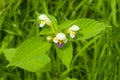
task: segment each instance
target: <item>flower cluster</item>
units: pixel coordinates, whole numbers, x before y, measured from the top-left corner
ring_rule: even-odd
[[[47,41],[51,41],[57,44],[58,47],[63,47],[64,44],[68,42],[68,40],[66,34],[65,34],[61,32],[57,33],[54,37],[50,36],[47,36],[46,39]],[[44,14],[41,14],[39,17],[40,22],[39,27],[44,27],[45,23],[46,24],[49,26],[51,26],[51,22],[52,23],[50,19]],[[76,35],[79,30],[80,30],[80,27],[76,25],[72,25],[68,30],[69,36],[72,38],[76,38]]]

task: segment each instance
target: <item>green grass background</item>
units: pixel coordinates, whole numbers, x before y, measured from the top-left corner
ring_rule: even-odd
[[[87,54],[86,52],[77,59],[76,64],[77,66],[67,75],[73,78],[77,78],[79,80],[120,80],[120,0],[0,0],[0,80],[59,80],[59,74],[50,72],[42,73],[32,73],[19,68],[13,67],[7,68],[5,67],[8,62],[2,53],[2,50],[6,48],[17,47],[25,40],[30,37],[37,34],[35,33],[36,27],[36,16],[35,12],[50,14],[54,16],[58,19],[58,24],[62,23],[67,20],[73,20],[83,18],[88,18],[97,20],[105,23],[112,26],[110,27],[112,28],[107,29],[103,32],[102,32],[100,37],[98,41],[95,42],[91,45],[84,45],[86,46]]]

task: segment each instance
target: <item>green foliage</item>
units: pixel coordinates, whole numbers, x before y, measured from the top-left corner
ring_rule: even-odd
[[[42,29],[41,33],[40,31],[38,35],[46,35],[53,34],[53,33],[49,27]]]
[[[17,50],[15,48],[11,48],[9,49],[4,49],[3,51],[7,60],[8,60],[10,63]]]
[[[7,56],[9,61],[10,60],[10,62],[9,66],[10,66],[14,65],[22,68],[29,71],[35,72],[39,71],[47,65],[50,61],[50,59],[47,54],[45,54],[50,48],[51,45],[47,42],[43,42],[42,38],[38,38],[32,37],[34,38],[31,38],[22,43],[20,47],[18,47],[16,53],[14,54],[12,59],[10,59],[12,57],[8,55],[10,55],[10,52],[6,54],[6,58]]]
[[[48,17],[52,22],[52,26],[56,31],[57,29],[58,23],[55,17],[51,15],[47,15]]]
[[[74,21],[67,21],[60,25],[59,27],[61,30],[65,30],[72,26],[73,25],[78,25],[80,28],[79,32],[77,36],[77,40],[84,40],[89,39],[99,34],[100,32],[101,34],[101,30],[102,32],[105,28],[105,24],[101,22],[96,21],[92,19],[82,18],[83,19],[79,19]]]
[[[63,22],[62,24],[58,26],[61,31],[65,30],[72,26],[76,21],[77,20],[73,21],[68,21],[70,20]]]
[[[120,39],[119,41],[120,35],[119,36],[120,29],[120,22],[119,24],[120,18],[120,0],[7,0],[0,0],[0,80],[119,80],[120,74]],[[38,25],[41,21],[37,18],[41,14],[45,14],[51,20],[52,24],[48,25],[46,24],[43,28],[39,28]],[[66,42],[59,40],[56,44],[53,40],[58,33],[64,33],[68,41],[67,44]],[[80,30],[76,31],[75,38],[71,38],[70,34],[69,29],[73,25],[79,26]],[[51,37],[51,40],[46,40],[47,35]],[[63,46],[61,47],[57,45],[61,43]]]
[[[0,55],[3,51],[3,50],[7,48],[12,40],[13,40],[13,36],[10,35],[6,35],[1,43],[2,47],[1,45],[0,51]]]
[[[78,40],[84,40],[89,39],[99,34],[100,32],[101,34],[101,30],[102,32],[105,28],[105,26],[102,22],[94,21],[96,20],[86,19],[79,19],[81,20],[77,20],[75,24],[79,26],[80,26],[81,30],[79,31],[81,35],[82,36],[79,36]]]
[[[57,48],[57,53],[58,57],[67,68],[70,69],[70,64],[72,60],[73,55],[73,51],[72,44],[70,42],[68,43],[62,48]]]

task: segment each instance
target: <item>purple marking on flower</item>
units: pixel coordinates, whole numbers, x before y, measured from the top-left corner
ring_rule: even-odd
[[[62,46],[63,48],[63,44],[58,42],[57,45],[57,46],[61,48]]]

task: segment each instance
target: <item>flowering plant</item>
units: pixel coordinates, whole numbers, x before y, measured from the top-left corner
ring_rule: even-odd
[[[36,13],[38,14],[36,22],[38,26],[34,26],[32,27],[36,27],[35,33],[38,34],[32,37],[31,37],[25,41],[16,49],[9,49],[13,52],[11,56],[8,55],[8,53],[6,53],[6,57],[10,63],[9,62],[8,66],[16,66],[32,72],[39,72],[37,71],[43,72],[43,71],[45,72],[46,70],[55,72],[56,70],[56,68],[61,75],[63,77],[75,67],[75,62],[77,59],[82,53],[86,48],[86,47],[90,45],[98,39],[99,39],[99,36],[102,31],[105,30],[105,26],[104,23],[100,22],[90,19],[85,18],[79,19],[72,21],[66,21],[63,23],[59,25],[58,24],[56,18],[51,15],[41,14]],[[57,65],[60,67],[61,65],[63,69],[60,73],[58,67],[55,66]],[[83,42],[88,45],[87,46],[81,45],[81,42]],[[58,65],[58,62],[59,63],[61,64]],[[89,42],[86,42],[87,41]]]

